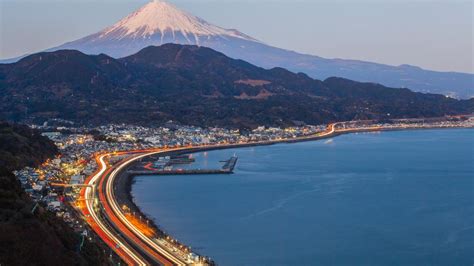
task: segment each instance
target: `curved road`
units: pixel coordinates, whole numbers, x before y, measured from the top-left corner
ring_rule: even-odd
[[[132,157],[122,162],[115,166],[111,167],[106,163],[105,158],[117,154],[111,153],[103,154],[96,157],[99,168],[98,172],[86,181],[86,185],[91,186],[85,188],[81,193],[86,204],[82,211],[88,222],[96,233],[103,239],[106,244],[110,247],[129,265],[186,265],[188,264],[185,258],[179,258],[159,245],[144,234],[129,221],[126,218],[114,197],[113,184],[115,178],[118,172],[124,167],[130,163],[146,155],[165,151],[161,150],[157,151],[144,153],[141,151],[135,151],[127,153],[118,153],[121,155],[132,154]],[[137,153],[143,153],[140,155],[134,155]]]
[[[100,169],[93,175],[86,180],[86,185],[91,185],[81,190],[81,197],[86,204],[82,208],[82,212],[90,226],[107,245],[113,250],[129,265],[147,265],[145,259],[121,238],[119,234],[110,227],[100,214],[97,207],[98,203],[95,193],[97,183],[104,173],[106,172],[107,168],[104,162]],[[104,157],[108,155],[104,155],[100,157],[100,161],[103,162]]]

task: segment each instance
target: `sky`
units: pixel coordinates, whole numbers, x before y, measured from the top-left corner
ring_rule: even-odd
[[[474,16],[474,0],[468,0],[271,0],[167,0],[179,7],[221,27],[237,29],[268,44],[278,47],[329,58],[355,59],[393,65],[408,64],[434,70],[465,72],[474,73],[473,32]],[[147,2],[147,0],[0,0],[0,58],[5,59],[36,52],[89,35],[113,24]]]

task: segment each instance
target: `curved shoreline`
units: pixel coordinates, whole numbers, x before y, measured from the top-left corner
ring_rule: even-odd
[[[473,127],[406,127],[402,128],[374,128],[354,129],[335,131],[322,136],[310,136],[292,139],[239,144],[233,144],[208,147],[192,147],[176,151],[164,151],[158,154],[165,156],[169,155],[178,154],[192,153],[205,151],[229,149],[262,146],[266,146],[278,144],[293,143],[299,142],[314,141],[331,138],[342,135],[356,133],[372,132],[393,131],[418,130],[443,129],[472,129]],[[126,170],[136,163],[132,163],[132,164],[119,173],[113,185],[115,190],[116,199],[121,205],[124,204],[128,206],[130,210],[140,215],[149,221],[150,226],[154,229],[158,236],[166,233],[165,229],[160,227],[151,216],[143,212],[138,205],[134,202],[134,198],[132,194],[132,186],[135,181],[135,176],[126,173]]]

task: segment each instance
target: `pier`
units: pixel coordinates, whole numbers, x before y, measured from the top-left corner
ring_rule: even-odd
[[[131,170],[127,171],[128,174],[133,175],[194,175],[217,174],[233,174],[234,169],[238,159],[238,157],[234,155],[229,160],[223,161],[224,165],[221,169],[159,169],[153,170],[149,169],[145,170]]]

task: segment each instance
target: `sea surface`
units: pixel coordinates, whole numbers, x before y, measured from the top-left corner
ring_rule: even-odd
[[[136,204],[169,234],[189,245],[197,252],[210,257],[222,265],[474,265],[474,129],[448,129],[349,134],[319,141],[214,151],[194,154],[197,168],[213,168],[221,166],[220,160],[226,160],[235,153],[239,158],[234,175],[158,176],[137,177],[132,192]]]

